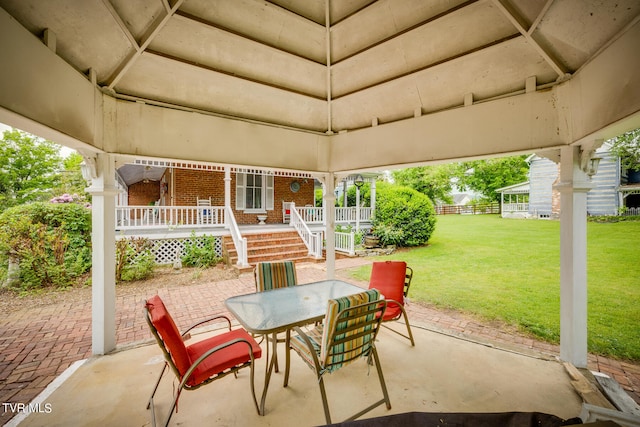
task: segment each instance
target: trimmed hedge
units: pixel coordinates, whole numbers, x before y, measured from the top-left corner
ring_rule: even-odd
[[[387,245],[392,244],[401,247],[408,247],[425,245],[430,238],[435,228],[436,220],[436,214],[432,201],[424,194],[410,188],[384,183],[377,183],[376,194],[376,209],[373,224],[374,234],[380,238],[382,244]]]

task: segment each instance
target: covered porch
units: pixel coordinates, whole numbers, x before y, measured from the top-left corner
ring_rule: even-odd
[[[92,353],[104,355],[116,349],[115,292],[116,161],[125,156],[313,173],[323,181],[328,206],[335,202],[334,190],[341,179],[354,173],[544,151],[560,160],[561,265],[561,358],[580,367],[587,366],[586,194],[592,187],[587,174],[589,162],[602,141],[640,126],[640,56],[636,54],[640,39],[640,4],[635,0],[611,2],[497,0],[440,2],[303,1],[227,2],[216,8],[203,1],[86,1],[80,9],[67,2],[0,0],[0,43],[7,66],[0,67],[0,121],[79,150],[87,163],[93,199]],[[327,278],[335,277],[335,211],[327,210]],[[433,373],[423,364],[407,372],[424,375]],[[237,247],[244,244],[235,227],[229,227]],[[476,399],[486,390],[467,384]],[[509,390],[499,390],[498,399],[508,400]],[[318,250],[318,236],[309,239]]]

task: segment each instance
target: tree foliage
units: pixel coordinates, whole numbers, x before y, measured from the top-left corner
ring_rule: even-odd
[[[405,247],[425,245],[435,229],[436,217],[432,201],[425,195],[411,188],[385,183],[377,183],[376,209],[373,223],[374,233],[384,245],[392,244]]]
[[[620,158],[621,164],[625,169],[640,171],[640,128],[632,130],[610,140],[612,153],[613,153]]]
[[[528,180],[529,166],[526,161],[527,155],[516,156],[465,162],[460,163],[457,170],[457,186],[462,189],[468,189],[482,194],[484,198],[490,201],[500,201],[500,196],[496,189],[523,182]]]
[[[90,201],[90,195],[85,192],[87,185],[87,181],[82,177],[81,165],[84,159],[81,155],[75,152],[64,158],[62,162],[63,166],[57,185],[53,190],[53,196],[59,196],[63,194],[74,194],[89,201]]]
[[[444,164],[435,166],[426,166],[410,168],[393,171],[392,175],[396,183],[402,186],[409,187],[426,195],[433,201],[437,201],[449,204],[453,203],[453,199],[451,195],[452,187],[451,178],[457,175],[458,164]]]
[[[48,200],[53,194],[52,189],[58,185],[62,159],[60,155],[60,147],[52,142],[38,138],[24,132],[14,129],[4,132],[0,149],[0,211],[9,207],[31,202]]]

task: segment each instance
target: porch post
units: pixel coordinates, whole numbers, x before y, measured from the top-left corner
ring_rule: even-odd
[[[376,180],[375,178],[371,180],[370,191],[370,197],[371,217],[371,221],[372,221],[375,214],[376,200]]]
[[[225,208],[231,208],[231,175],[230,168],[229,166],[225,166],[224,171],[224,202]],[[225,218],[225,225],[226,223],[226,216]]]
[[[357,185],[356,188],[356,232],[360,232],[360,189]]]
[[[115,301],[115,206],[118,190],[115,184],[115,164],[113,156],[106,154],[98,154],[94,160],[92,171],[92,184],[86,191],[92,194],[92,354],[97,355],[103,355],[115,349],[116,343]]]
[[[335,279],[335,203],[336,197],[335,192],[335,177],[333,173],[329,173],[325,178],[324,187],[324,193],[323,197],[325,209],[326,226],[325,229],[326,253],[326,263],[327,279]]]
[[[587,272],[586,257],[587,193],[593,186],[587,179],[587,175],[580,167],[580,147],[567,146],[561,149],[560,181],[555,187],[560,193],[560,238],[561,285],[560,304],[561,308],[560,319],[560,355],[562,360],[570,362],[577,367],[587,367]]]

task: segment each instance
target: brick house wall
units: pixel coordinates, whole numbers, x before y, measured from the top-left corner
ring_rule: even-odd
[[[182,169],[167,169],[160,182],[153,182],[132,184],[129,188],[129,205],[147,205],[161,199],[161,205],[176,206],[196,206],[198,198],[211,198],[212,206],[224,206],[224,172],[218,171],[206,171]],[[274,181],[274,209],[267,212],[267,223],[283,223],[282,202],[294,202],[296,206],[315,205],[314,180],[275,176]],[[257,214],[246,214],[235,209],[236,193],[236,174],[231,173],[231,205],[238,224],[254,224],[258,223]],[[290,187],[293,181],[297,181],[300,185],[299,191],[293,192]],[[163,182],[167,182],[166,191],[162,184]]]

